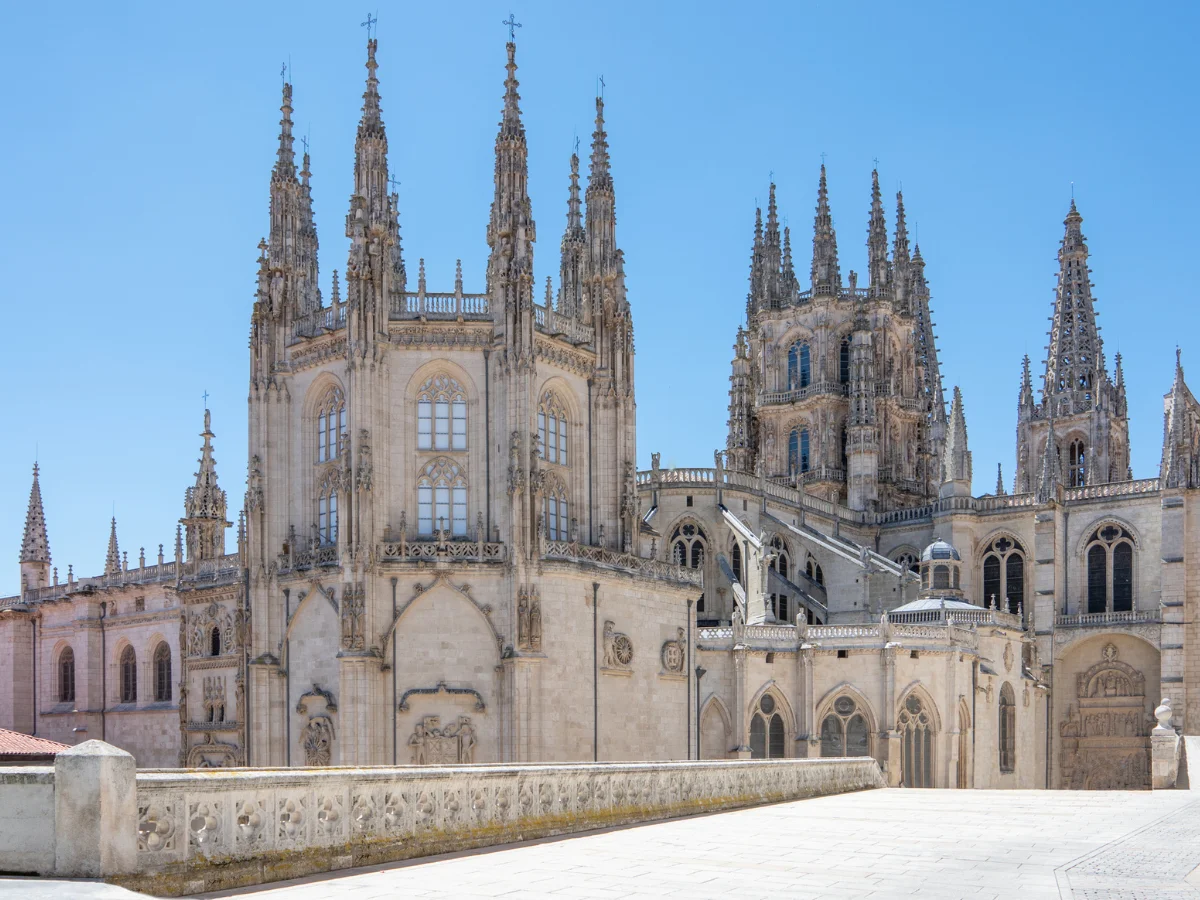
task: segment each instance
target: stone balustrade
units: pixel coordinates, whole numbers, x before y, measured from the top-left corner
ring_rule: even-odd
[[[576,542],[546,541],[544,547],[544,555],[547,560],[558,559],[597,564],[609,568],[624,570],[633,574],[693,585],[700,588],[703,582],[702,571],[653,559]]]
[[[1153,624],[1161,622],[1161,613],[1159,609],[1146,610],[1111,611],[1092,613],[1062,614],[1055,616],[1055,627],[1060,629],[1073,628],[1090,628],[1094,627],[1107,628],[1138,624]]]
[[[352,867],[606,827],[885,786],[878,764],[872,758],[690,761],[668,762],[200,770],[145,770],[135,773],[132,756],[101,742],[92,740],[60,755],[55,766],[0,770],[0,869],[66,877],[101,877],[161,897],[225,889]],[[16,804],[26,811],[27,824],[4,815]]]

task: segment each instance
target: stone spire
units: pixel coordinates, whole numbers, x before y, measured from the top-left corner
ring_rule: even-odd
[[[507,43],[506,79],[501,121],[495,144],[494,195],[487,232],[487,240],[490,250],[488,266],[488,284],[493,296],[493,309],[498,322],[503,315],[505,340],[510,354],[527,367],[533,364],[533,244],[536,239],[536,230],[528,194],[528,151],[525,132],[520,114],[515,43]]]
[[[121,560],[118,543],[115,515],[111,520],[111,525],[106,556],[104,575],[110,575],[121,573]]]
[[[793,262],[790,235],[790,228],[785,226],[783,242],[783,258],[782,285],[785,300],[789,304],[793,302],[796,289],[796,277]]]
[[[813,294],[838,295],[842,289],[838,261],[836,236],[829,207],[825,164],[821,165],[817,204],[814,225],[813,254],[811,281]]]
[[[889,278],[888,248],[887,233],[877,170],[872,171],[872,196],[867,240],[869,285],[872,296],[879,296],[886,292]]]
[[[1026,354],[1023,359],[1022,377],[1019,400],[1019,407],[1023,408],[1027,407],[1032,408],[1034,402],[1031,375],[1030,357]]]
[[[1064,221],[1065,233],[1058,253],[1060,265],[1043,388],[1043,403],[1050,401],[1057,403],[1059,415],[1083,411],[1091,406],[1107,378],[1104,366],[1102,342],[1098,334],[1088,266],[1088,249],[1081,229],[1082,219],[1072,198],[1068,215]]]
[[[903,311],[908,311],[909,297],[909,281],[908,266],[909,262],[908,241],[908,224],[904,217],[904,194],[896,190],[896,236],[892,244],[892,266],[890,274],[892,282],[892,295],[895,299],[897,308]]]
[[[757,447],[757,434],[752,369],[746,331],[739,326],[731,367],[728,410],[727,465],[730,470],[748,473],[754,472]]]
[[[279,144],[276,162],[272,172],[272,181],[284,183],[290,183],[296,180],[295,158],[292,131],[293,127],[292,116],[293,111],[292,100],[292,84],[284,82],[282,98]]]
[[[783,252],[776,197],[776,185],[772,182],[769,186],[768,212],[763,247],[763,258],[766,296],[765,304],[768,309],[778,309],[785,305],[786,295],[783,274]]]
[[[583,270],[586,247],[586,235],[582,223],[579,178],[579,158],[577,153],[573,153],[570,160],[570,175],[567,216],[567,222],[561,244],[560,267],[560,285],[558,303],[558,312],[576,318],[580,317],[583,300]]]
[[[1061,465],[1055,434],[1054,421],[1054,405],[1050,403],[1048,417],[1048,424],[1045,443],[1042,458],[1041,472],[1036,491],[1036,500],[1041,504],[1057,497],[1058,487],[1061,483],[1062,478]]]
[[[747,321],[751,324],[756,313],[765,303],[766,286],[765,253],[761,207],[756,207],[754,238],[752,246],[750,278],[750,285],[747,301]]]
[[[972,454],[968,448],[967,429],[961,392],[957,385],[954,389],[943,458],[943,469],[939,497],[970,496],[972,477]]]
[[[224,555],[224,529],[231,526],[231,522],[226,521],[227,501],[225,491],[218,486],[212,445],[211,414],[207,408],[204,413],[203,443],[194,485],[185,491],[185,516],[179,520],[186,530],[187,559],[191,561],[217,558]]]
[[[1200,427],[1200,408],[1186,384],[1179,349],[1177,346],[1175,374],[1171,390],[1164,396],[1164,437],[1160,471],[1160,478],[1164,488],[1194,488],[1200,486],[1200,455],[1194,452],[1195,436]]]
[[[616,272],[618,252],[615,235],[615,190],[610,168],[610,161],[607,137],[604,120],[604,100],[597,96],[596,107],[595,128],[592,138],[592,150],[586,196],[586,205],[589,269],[593,275]]]
[[[1006,494],[1006,490],[1004,484],[1002,472],[1002,466],[999,462],[997,465],[997,479],[994,493],[998,496],[1002,496]]]
[[[916,321],[914,325],[915,351],[925,415],[922,424],[922,452],[925,459],[925,474],[932,490],[937,490],[941,480],[941,463],[947,424],[945,405],[931,311],[929,287],[924,274],[925,265],[918,243],[909,264],[908,295]]]
[[[39,480],[39,465],[35,463],[33,469],[33,478],[30,492],[20,557],[20,563],[50,563],[51,559]]]

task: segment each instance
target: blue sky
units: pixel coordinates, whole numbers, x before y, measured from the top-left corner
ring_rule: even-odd
[[[885,194],[903,183],[910,228],[918,229],[931,287],[944,381],[963,388],[978,492],[993,488],[997,461],[1011,480],[1020,358],[1028,352],[1040,374],[1061,232],[1073,182],[1091,249],[1097,305],[1109,364],[1119,346],[1126,363],[1135,477],[1158,474],[1162,395],[1171,384],[1174,345],[1183,343],[1184,363],[1200,367],[1194,282],[1197,121],[1194,4],[926,3],[608,3],[586,10],[577,4],[526,2],[516,9],[522,102],[529,139],[539,278],[556,273],[573,134],[589,142],[597,75],[604,74],[619,219],[636,327],[640,467],[659,449],[666,465],[708,465],[725,436],[728,360],[744,307],[755,201],[764,202],[771,170],[805,272],[820,155],[825,152],[843,271],[863,270],[872,160],[877,157]],[[310,135],[323,283],[346,262],[344,227],[364,74],[364,17],[340,4],[57,4],[51,15],[36,4],[8,3],[0,13],[0,60],[5,136],[0,151],[0,258],[9,338],[1,365],[10,385],[7,440],[0,442],[0,547],[14,554],[0,576],[0,594],[13,593],[32,461],[39,457],[54,564],[90,575],[102,568],[109,516],[117,514],[123,550],[168,551],[196,465],[204,390],[210,393],[219,474],[236,509],[244,491],[248,328],[259,237],[267,230],[267,185],[277,137],[281,61],[290,60],[297,132]],[[460,256],[469,290],[482,290],[494,138],[501,102],[507,4],[379,4],[379,73],[409,271],[424,256],[431,289],[447,289]]]

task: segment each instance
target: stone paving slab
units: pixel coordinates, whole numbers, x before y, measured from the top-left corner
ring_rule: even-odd
[[[1200,861],[1200,804],[1191,792],[932,791],[892,789],[847,794],[458,854],[203,896],[287,900],[405,898],[562,898],[568,900],[611,898],[796,898],[800,900],[906,898],[914,900],[1137,900],[1143,897],[1200,900],[1200,893],[1182,880]]]

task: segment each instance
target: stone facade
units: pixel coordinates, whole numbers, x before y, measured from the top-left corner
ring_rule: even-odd
[[[965,397],[942,389],[925,259],[908,237],[903,196],[897,195],[891,238],[877,173],[871,173],[866,276],[841,273],[827,171],[819,172],[809,284],[801,286],[773,187],[755,223],[745,324],[737,331],[729,388],[728,440],[708,468],[636,471],[634,346],[602,99],[598,98],[585,188],[577,152],[569,160],[567,216],[553,278],[539,302],[515,45],[508,43],[483,289],[429,289],[422,260],[408,281],[377,76],[376,41],[370,39],[347,233],[347,266],[322,296],[309,155],[293,152],[291,84],[283,87],[281,127],[250,323],[249,462],[235,554],[224,554],[229,504],[217,481],[210,416],[206,411],[197,481],[186,492],[172,560],[127,562],[112,522],[104,574],[61,581],[53,568],[36,467],[21,551],[21,595],[0,602],[0,725],[69,742],[100,736],[131,751],[141,766],[277,766],[872,755],[893,784],[970,787],[1148,787],[1153,708],[1169,698],[1173,727],[1195,732],[1200,716],[1200,562],[1190,549],[1199,539],[1200,411],[1179,364],[1165,404],[1160,477],[1132,480],[1122,361],[1108,368],[1096,324],[1081,214],[1070,204],[1040,398],[1025,358],[1017,397],[1015,483],[973,497]]]

